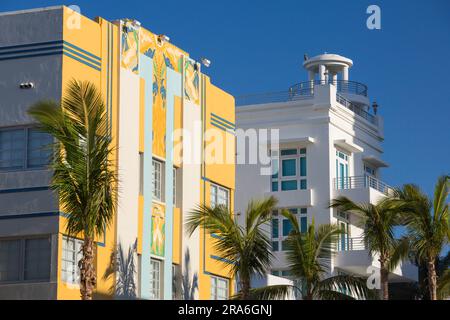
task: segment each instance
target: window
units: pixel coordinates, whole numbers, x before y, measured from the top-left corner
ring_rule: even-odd
[[[69,237],[63,236],[62,251],[62,260],[61,273],[62,281],[73,284],[78,284],[80,280],[80,273],[79,269],[78,264],[82,256],[82,252],[81,252],[83,241],[81,240]]]
[[[52,143],[52,136],[46,133],[36,129],[29,129],[28,132],[27,162],[27,167],[30,168],[43,167],[48,164],[51,154],[51,149],[49,145]]]
[[[376,174],[376,169],[371,166],[367,165],[364,165],[364,170],[366,175],[374,176],[375,178]]]
[[[0,130],[0,169],[4,170],[13,169],[20,169],[24,167],[25,159],[25,132],[22,128],[17,130]]]
[[[50,269],[51,249],[51,245],[50,238],[39,238],[35,239],[25,239],[25,257],[24,276],[25,280],[42,280],[49,279]]]
[[[19,271],[20,267],[20,240],[0,240],[0,282],[16,281],[20,281],[20,275]]]
[[[272,193],[280,190],[283,191],[307,189],[307,167],[306,148],[292,148],[288,149],[282,149],[280,153],[280,157],[278,157],[278,151],[272,151],[272,165],[271,188]]]
[[[228,208],[229,206],[229,190],[220,186],[211,183],[210,190],[210,203],[211,207],[217,206],[218,205],[222,205]]]
[[[11,239],[0,240],[0,282],[38,281],[44,281],[49,280],[50,276],[51,254],[51,241],[50,237],[47,236],[43,237],[38,237]]]
[[[162,164],[160,161],[154,160],[152,161],[153,171],[153,199],[157,200],[162,201]]]
[[[341,151],[337,150],[336,151],[336,185],[337,189],[347,189],[350,187],[349,170],[349,155]]]
[[[215,276],[211,276],[211,300],[227,300],[228,298],[229,288],[229,284],[228,279],[223,278]]]
[[[281,270],[273,269],[271,272],[271,274],[277,276],[284,277],[288,278],[292,276],[292,275],[291,271],[287,270]]]
[[[287,239],[289,235],[293,228],[291,222],[281,214],[280,210],[277,209],[272,212],[272,251],[287,251]],[[300,226],[301,232],[307,232],[307,208],[289,208],[288,210],[296,216],[299,222]]]
[[[14,129],[0,130],[0,170],[16,170],[27,169],[42,168],[49,164],[51,152],[50,144],[51,144],[53,140],[51,135],[34,128],[22,128],[18,129]]]
[[[161,260],[151,259],[150,270],[150,299],[157,300],[161,299]]]

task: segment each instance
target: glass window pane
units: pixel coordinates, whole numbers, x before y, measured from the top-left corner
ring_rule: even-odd
[[[274,192],[278,191],[278,181],[272,181],[272,186],[271,191]]]
[[[0,282],[15,281],[20,280],[19,272],[20,256],[20,240],[2,240],[0,243]]]
[[[307,231],[307,217],[301,217],[300,220],[300,224],[301,232],[304,233]]]
[[[306,154],[306,148],[301,148],[300,150],[300,154]]]
[[[296,155],[297,153],[297,149],[283,149],[285,150],[281,150],[281,155],[283,156],[292,155]]]
[[[25,129],[17,129],[15,130],[0,130],[0,170],[20,169],[24,167],[25,149]]]
[[[300,160],[300,176],[306,176],[307,174],[307,168],[306,161],[306,157],[301,157]]]
[[[296,174],[296,159],[288,159],[286,160],[282,160],[282,175],[285,176],[295,176]]]
[[[293,227],[290,221],[286,219],[283,219],[282,225],[283,227],[283,236],[288,236],[291,231],[293,228]]]
[[[290,180],[286,181],[282,181],[281,184],[281,190],[285,191],[290,190],[297,190],[297,180]]]
[[[278,238],[279,236],[279,220],[277,219],[272,219],[272,238]]]
[[[218,190],[218,200],[217,198],[218,205],[222,205],[228,207],[228,196],[229,192],[227,189],[219,187]]]
[[[152,161],[153,167],[153,198],[157,200],[162,200],[161,194],[162,176],[162,163],[158,161],[154,160]]]
[[[226,279],[212,276],[211,279],[211,300],[224,300],[228,299],[228,280]]]
[[[279,242],[277,241],[272,241],[272,251],[279,251]]]
[[[210,188],[210,203],[211,207],[215,207],[217,204],[217,186],[213,185],[211,185]]]
[[[307,180],[303,179],[301,180],[300,181],[300,189],[303,190],[307,189]]]
[[[46,237],[47,238],[29,239],[25,239],[25,262],[24,269],[25,273],[24,276],[25,280],[44,280],[49,279],[50,275],[51,243],[50,238]]]
[[[83,241],[71,237],[63,236],[63,240],[62,247],[63,252],[61,272],[61,276],[63,281],[68,283],[75,284],[79,284],[80,278],[80,272],[78,264],[82,257],[82,247]]]
[[[277,177],[278,179],[279,163],[278,159],[272,159],[272,178],[276,179]]]
[[[301,208],[300,211],[301,214],[306,214],[307,212],[307,208]]]
[[[160,261],[153,259],[151,259],[150,272],[150,299],[151,299],[155,300],[160,299],[160,282],[161,272],[160,274],[161,263]]]
[[[28,132],[27,167],[31,167],[34,168],[39,167],[43,167],[49,164],[50,160],[51,152],[51,144],[53,141],[52,136],[48,134],[37,129],[29,129]]]

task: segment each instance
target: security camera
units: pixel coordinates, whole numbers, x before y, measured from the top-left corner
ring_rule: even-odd
[[[24,83],[20,83],[19,87],[22,89],[30,89],[34,88],[34,83],[32,82],[22,82]]]

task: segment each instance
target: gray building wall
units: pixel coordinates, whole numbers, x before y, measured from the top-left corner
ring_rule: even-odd
[[[60,101],[62,89],[62,54],[54,55],[27,57],[18,57],[3,59],[1,53],[5,52],[20,51],[44,47],[44,44],[26,47],[22,45],[62,40],[63,36],[63,7],[55,7],[46,9],[24,11],[9,13],[0,13],[0,130],[7,128],[18,128],[33,124],[32,120],[27,114],[28,108],[36,102],[45,99]],[[51,172],[45,169],[4,172],[0,170],[0,239],[37,235],[50,235],[52,252],[50,281],[44,282],[28,282],[0,284],[0,299],[56,299],[57,258],[59,218],[58,214],[59,208],[57,198],[53,192],[48,189]],[[24,82],[34,82],[34,89],[20,89],[19,85]],[[4,48],[11,46],[19,46],[14,48]]]

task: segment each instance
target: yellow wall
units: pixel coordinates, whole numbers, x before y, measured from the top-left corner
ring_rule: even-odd
[[[206,156],[209,151],[214,147],[210,145],[215,143],[222,147],[223,163],[208,163],[204,164],[204,176],[207,178],[201,184],[202,202],[210,206],[210,188],[211,182],[230,189],[230,208],[234,208],[235,170],[235,137],[233,133],[224,131],[212,125],[211,113],[232,123],[235,123],[234,98],[230,95],[212,84],[207,76],[203,76],[203,84],[202,88],[203,92],[202,103],[205,109],[204,116],[204,127],[206,132],[213,132],[212,135],[205,134],[206,146],[204,151]],[[229,279],[230,295],[234,294],[233,287],[234,287],[230,265],[212,258],[211,256],[221,257],[221,253],[214,249],[214,243],[215,239],[202,229],[200,235],[200,253],[205,256],[203,267],[203,257],[200,263],[205,272],[202,272],[199,277],[199,299],[210,299],[210,293],[211,275],[215,275]],[[214,155],[220,157],[220,152]]]
[[[114,44],[113,52],[117,57],[118,51],[118,28],[100,17],[97,22],[80,15],[81,29],[74,28],[66,21],[76,13],[70,9],[65,7],[63,15],[63,36],[64,40],[101,58],[101,72],[90,67],[70,57],[63,55],[63,71],[62,75],[63,91],[63,96],[69,81],[73,79],[93,82],[101,91],[105,101],[107,82],[106,73],[108,69],[107,40],[108,27],[113,34]],[[115,246],[116,239],[115,234],[115,218],[106,230],[106,235],[97,236],[96,240],[99,244],[96,249],[97,286],[95,292],[95,298],[107,298],[111,296],[110,291],[114,283],[114,276],[106,280],[102,279],[106,270],[110,264],[111,254]],[[66,223],[66,218],[60,217],[58,256],[58,280],[57,299],[79,299],[79,287],[61,282],[62,235],[66,233],[65,227]],[[118,59],[112,59],[112,75],[111,87],[112,119],[112,144],[117,146],[118,128],[117,118],[118,114],[117,94],[118,76]],[[117,149],[112,158],[113,163],[117,163]],[[64,208],[62,204],[60,210],[64,213]],[[77,52],[81,52],[81,50],[73,49]],[[77,236],[82,239],[82,234]]]

